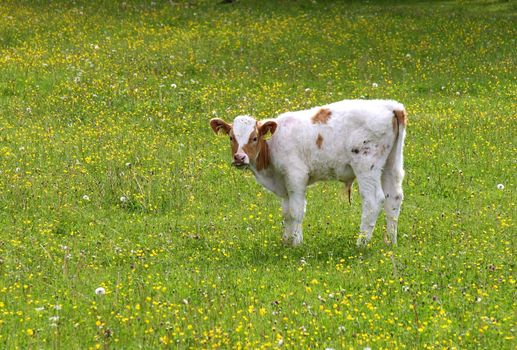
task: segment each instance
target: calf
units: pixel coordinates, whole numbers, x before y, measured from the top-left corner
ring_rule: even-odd
[[[403,197],[402,182],[404,176],[403,163],[403,148],[405,135],[406,113],[403,104],[390,100],[345,100],[307,110],[285,113],[273,119],[258,121],[249,116],[237,116],[232,125],[215,117],[209,123],[215,133],[223,132],[230,137],[234,167],[247,168],[253,172],[258,182],[281,198],[284,223],[283,241],[296,246],[302,242],[302,221],[305,211],[305,195],[307,186],[317,181],[335,179],[345,183],[349,194],[353,180],[357,179],[362,200],[362,213],[358,246],[364,246],[370,241],[375,224],[383,203],[386,214],[387,230],[391,243],[397,244],[397,222]],[[389,243],[386,233],[383,240]]]

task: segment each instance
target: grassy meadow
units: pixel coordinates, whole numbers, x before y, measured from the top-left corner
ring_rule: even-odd
[[[231,4],[219,4],[219,0],[161,1],[41,1],[9,0],[0,2],[0,348],[5,349],[328,349],[515,349],[517,345],[516,231],[517,47],[517,8],[511,1],[305,1],[241,0]],[[404,103],[410,116],[405,152],[405,199],[399,223],[399,245],[394,247],[383,244],[384,216],[380,217],[370,246],[359,251],[355,246],[360,220],[360,198],[355,186],[350,206],[341,183],[322,182],[309,188],[303,246],[287,249],[281,242],[281,212],[278,200],[256,183],[251,173],[231,168],[229,139],[214,136],[207,123],[214,115],[229,120],[241,113],[263,118],[348,98],[391,98]]]

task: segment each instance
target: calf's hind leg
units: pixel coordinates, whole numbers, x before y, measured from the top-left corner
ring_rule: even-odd
[[[362,247],[367,245],[371,239],[377,218],[380,212],[384,198],[384,195],[381,184],[381,172],[377,170],[375,170],[362,173],[356,174],[360,193],[362,198],[362,212],[359,238],[357,240],[357,246]]]
[[[398,219],[403,198],[402,182],[403,180],[404,174],[403,170],[392,168],[384,172],[382,176],[382,187],[386,198],[384,203],[384,207],[386,215],[387,233],[392,244],[397,244],[397,233]],[[385,242],[389,243],[386,236],[385,237]]]

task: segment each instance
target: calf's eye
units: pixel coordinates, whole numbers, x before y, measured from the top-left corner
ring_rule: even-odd
[[[257,137],[254,137],[253,140],[255,143],[257,141]]]

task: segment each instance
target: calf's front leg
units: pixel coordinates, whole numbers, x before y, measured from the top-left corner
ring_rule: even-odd
[[[289,225],[286,227],[289,238],[287,242],[294,246],[300,245],[303,241],[302,223],[305,212],[305,191],[297,191],[295,192],[289,192],[289,197],[288,201],[289,205],[288,212],[288,216],[290,219]]]
[[[291,244],[292,240],[292,218],[290,212],[289,202],[289,198],[288,197],[286,198],[282,198],[282,208],[283,224],[284,232],[282,238],[285,245]]]

